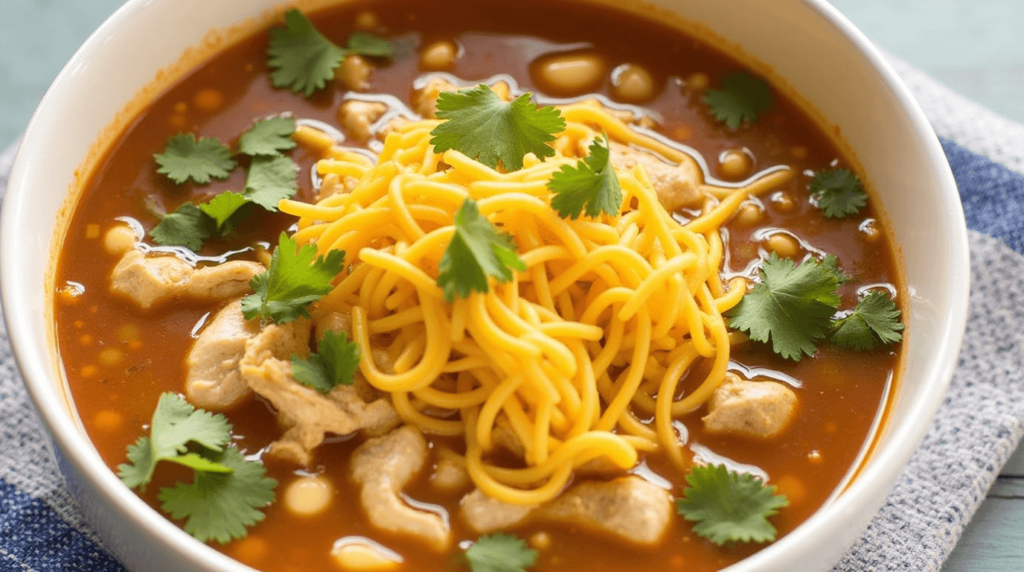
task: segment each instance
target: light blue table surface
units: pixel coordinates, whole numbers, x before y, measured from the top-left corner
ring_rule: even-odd
[[[1024,123],[1024,40],[1024,0],[832,0],[837,7],[885,50],[911,63],[962,94],[1011,119]],[[0,150],[9,146],[24,129],[38,101],[61,68],[88,35],[121,4],[121,0],[0,0]],[[1024,570],[1024,446],[1015,453],[964,534],[943,572],[1007,572]]]

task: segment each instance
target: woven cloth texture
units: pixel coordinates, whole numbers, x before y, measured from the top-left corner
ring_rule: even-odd
[[[972,286],[967,334],[950,390],[934,422],[883,506],[864,535],[834,568],[839,572],[905,570],[938,571],[1024,432],[1024,331],[1018,325],[1024,322],[1024,285],[1017,279],[1024,271],[1024,127],[1002,118],[952,92],[903,62],[892,62],[922,106],[940,138],[958,183],[970,230]],[[45,571],[113,572],[123,570],[84,523],[57,470],[45,433],[30,403],[11,354],[6,328],[0,323],[0,572]],[[0,155],[0,194],[5,189],[15,150],[15,145]]]

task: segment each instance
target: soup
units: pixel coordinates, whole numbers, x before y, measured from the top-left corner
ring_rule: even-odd
[[[638,567],[719,570],[796,527],[845,486],[883,420],[899,359],[898,272],[887,235],[849,160],[800,107],[728,56],[674,29],[611,9],[529,1],[513,12],[455,0],[429,5],[397,1],[347,4],[305,16],[297,13],[216,55],[157,97],[115,141],[85,182],[56,270],[56,327],[62,360],[81,419],[105,461],[151,504],[231,556],[261,570],[479,568],[489,555],[534,571],[583,564],[597,571]],[[703,516],[712,505],[738,490],[753,491],[752,527]],[[493,134],[483,148],[467,142],[469,131],[522,134],[537,126],[520,151]],[[289,300],[274,271],[289,264],[303,270]],[[195,493],[235,483],[245,490],[240,501]],[[324,74],[297,72],[288,61],[327,65]],[[431,254],[407,266],[395,261],[414,249]],[[329,61],[294,50],[312,45]],[[487,315],[497,326],[472,325]]]

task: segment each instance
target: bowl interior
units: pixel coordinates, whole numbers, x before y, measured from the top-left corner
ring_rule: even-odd
[[[728,3],[697,0],[662,0],[649,3],[706,27],[763,63],[806,99],[827,123],[839,130],[867,174],[903,255],[909,305],[903,379],[876,451],[846,492],[790,535],[733,568],[737,570],[826,569],[863,531],[916,445],[943,397],[954,367],[965,322],[969,272],[965,226],[956,187],[938,142],[917,106],[871,44],[831,7],[821,0],[734,0]],[[186,49],[204,42],[222,41],[224,36],[207,32],[265,14],[277,1],[211,2],[204,0],[131,0],[90,38],[55,81],[32,119],[14,168],[4,202],[0,232],[0,287],[10,335],[23,376],[62,457],[62,468],[91,523],[128,567],[141,570],[249,570],[199,543],[148,508],[107,469],[67,411],[63,378],[54,349],[48,276],[56,246],[55,223],[71,205],[63,202],[76,172],[96,138],[160,69],[177,61]]]

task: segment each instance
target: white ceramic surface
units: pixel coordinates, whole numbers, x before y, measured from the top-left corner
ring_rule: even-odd
[[[878,449],[861,474],[844,494],[786,537],[735,566],[732,571],[827,570],[864,530],[923,434],[942,399],[956,361],[966,319],[969,268],[966,231],[956,188],[941,148],[919,109],[874,47],[836,11],[822,0],[733,0],[724,3],[701,0],[663,0],[652,2],[703,23],[771,67],[842,131],[874,185],[904,255],[907,282],[911,295],[904,381]],[[156,69],[174,62],[187,47],[197,44],[209,29],[228,25],[261,13],[277,0],[131,0],[91,36],[55,81],[30,122],[9,183],[0,223],[0,290],[10,336],[26,385],[52,437],[62,471],[90,523],[124,564],[134,572],[227,571],[251,570],[196,541],[147,506],[109,470],[61,404],[62,378],[50,345],[52,327],[45,319],[51,295],[44,285],[55,220],[75,170],[96,137],[137,90],[153,78]]]

